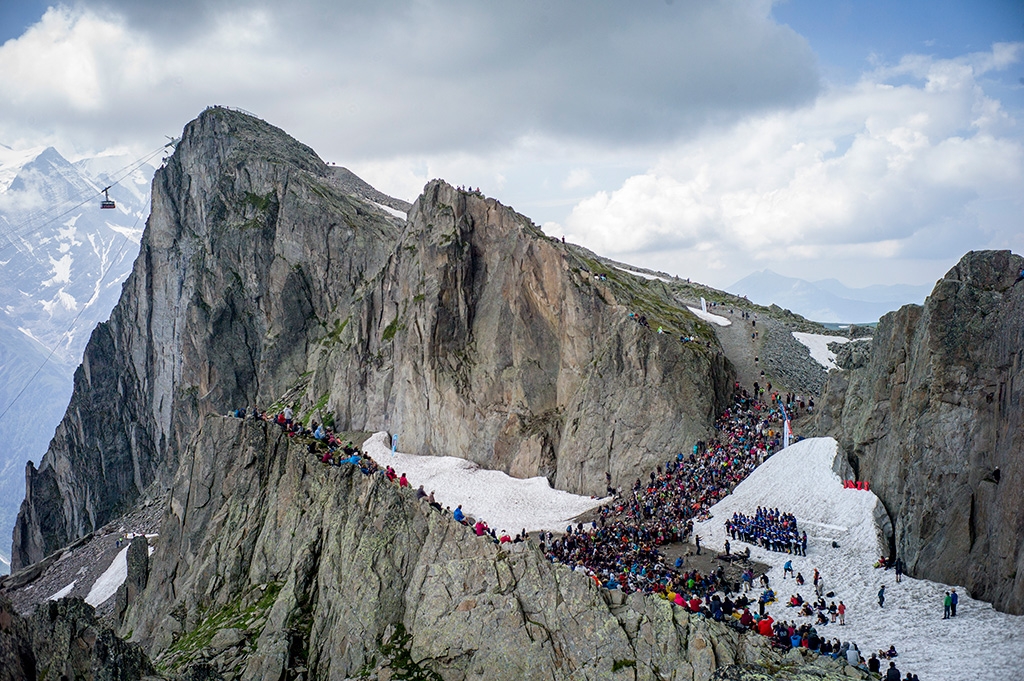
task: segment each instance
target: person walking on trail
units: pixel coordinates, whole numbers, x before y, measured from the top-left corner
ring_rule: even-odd
[[[950,592],[946,590],[943,602],[943,610],[944,614],[942,619],[950,619],[951,605],[952,602]]]
[[[958,601],[958,596],[956,592],[955,588],[952,588],[950,595],[951,603],[950,616],[955,618]]]
[[[884,607],[885,595],[885,585],[882,585],[878,592],[878,599],[879,607]]]

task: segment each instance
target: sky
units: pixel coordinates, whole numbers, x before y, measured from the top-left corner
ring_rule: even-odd
[[[617,259],[723,288],[761,268],[811,280],[834,277],[849,285],[934,283],[968,250],[1007,247],[1021,253],[1024,236],[1024,4],[1018,1],[908,2],[801,0],[641,0],[637,2],[424,0],[374,2],[227,0],[77,0],[58,5],[32,0],[0,0],[0,143],[18,149],[50,144],[72,159],[110,151],[144,154],[165,142],[208,105],[227,104],[255,113],[392,195],[412,200],[432,177],[479,188],[558,235]]]

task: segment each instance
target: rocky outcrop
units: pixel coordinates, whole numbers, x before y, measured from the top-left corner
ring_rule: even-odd
[[[728,397],[730,374],[714,333],[674,301],[668,290],[617,271],[594,278],[599,265],[562,243],[545,237],[529,220],[496,202],[437,181],[429,183],[409,214],[409,223],[385,277],[388,293],[379,327],[385,337],[393,328],[392,375],[386,389],[385,426],[414,452],[457,455],[520,477],[547,476],[557,488],[592,494],[605,492],[605,472],[610,472],[614,483],[630,483],[638,470],[649,470],[682,444],[703,438]],[[328,405],[345,414],[351,380],[334,384]],[[680,335],[697,335],[703,342],[680,343]],[[639,325],[629,313],[646,315],[649,326]]]
[[[147,584],[149,571],[149,544],[146,536],[137,536],[131,542],[126,557],[127,571],[126,580],[117,588],[114,612],[118,625],[122,625],[128,609],[136,600]]]
[[[923,306],[907,306],[882,318],[872,340],[867,359],[851,370],[831,373],[819,411],[817,432],[836,436],[861,479],[867,479],[894,521],[895,549],[913,575],[951,584],[965,584],[974,597],[992,601],[998,609],[1024,614],[1024,478],[1024,290],[1024,281],[1017,281],[1024,259],[1007,251],[969,252],[937,285]]]
[[[36,675],[35,659],[31,646],[31,639],[27,623],[15,610],[11,602],[4,597],[0,595],[0,681],[21,681],[25,679],[34,679]]]
[[[148,585],[125,626],[170,672],[185,664],[208,664],[228,678],[263,679],[295,678],[340,679],[382,666],[393,669],[398,658],[448,679],[612,679],[624,667],[636,679],[707,679],[719,666],[770,657],[765,640],[686,613],[659,597],[604,591],[583,574],[549,562],[532,543],[497,546],[378,475],[364,476],[355,466],[326,467],[270,424],[217,417],[208,419],[194,445],[189,448],[171,493]]]
[[[870,358],[871,341],[862,339],[844,343],[833,342],[828,344],[829,350],[835,353],[835,361],[838,367],[845,370],[862,368],[867,364]]]
[[[730,386],[730,369],[710,329],[678,305],[659,282],[623,281],[621,273],[594,279],[596,264],[573,248],[546,238],[528,219],[481,195],[458,191],[440,181],[429,184],[405,221],[350,192],[352,183],[278,128],[232,110],[213,107],[187,126],[175,152],[154,178],[152,211],[137,260],[110,321],[95,329],[77,373],[70,406],[37,470],[27,470],[26,494],[14,532],[14,570],[32,563],[126,511],[148,488],[168,486],[178,470],[182,452],[205,416],[248,405],[292,404],[303,419],[332,419],[337,428],[395,431],[408,451],[459,455],[519,476],[547,475],[556,486],[578,492],[603,492],[605,471],[624,483],[684,443],[706,436]],[[636,323],[629,312],[649,318],[651,328]]]
[[[80,679],[84,681],[133,681],[155,673],[153,666],[139,647],[125,642],[97,622],[93,608],[80,599],[70,598],[45,603],[27,620],[15,613],[9,601],[0,598],[0,681],[21,681],[28,679]]]

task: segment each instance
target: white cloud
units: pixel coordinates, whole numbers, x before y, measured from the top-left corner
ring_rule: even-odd
[[[744,113],[797,104],[813,97],[819,86],[816,62],[804,38],[771,20],[770,3],[724,0],[702,3],[652,4],[643,11],[620,3],[522,1],[514,4],[447,3],[436,0],[379,3],[298,1],[284,4],[254,0],[160,3],[82,0],[73,7],[53,7],[23,35],[0,46],[0,140],[50,133],[98,149],[174,132],[206,106],[221,103],[251,109],[320,149],[327,147],[365,158],[414,153],[489,152],[535,133],[615,145],[664,141],[713,120],[733,120]]]
[[[589,186],[593,183],[593,178],[589,170],[584,168],[574,168],[569,173],[566,178],[562,183],[563,189],[577,189]]]
[[[982,90],[978,79],[987,69],[1004,67],[1020,56],[1022,47],[999,45],[990,53],[950,61],[908,56],[896,66],[880,68],[852,86],[829,89],[812,106],[750,118],[735,126],[698,136],[667,153],[648,172],[629,178],[617,191],[597,193],[577,204],[564,225],[569,237],[603,253],[665,265],[668,260],[681,276],[706,276],[724,286],[746,274],[744,268],[788,265],[814,269],[814,260],[822,260],[819,275],[858,279],[858,274],[910,259],[941,261],[944,268],[968,249],[1003,244],[1021,232],[1019,217],[1024,199],[1024,151],[1014,120]],[[899,280],[906,270],[888,272],[887,280]]]
[[[986,91],[986,74],[1020,63],[1024,48],[1020,43],[997,44],[989,51],[944,61],[916,55],[879,67],[859,82],[821,92],[816,59],[804,38],[771,19],[771,2],[735,0],[644,5],[610,2],[450,3],[439,1],[269,3],[262,0],[184,0],[172,3],[140,3],[133,0],[83,0],[49,10],[38,24],[0,48],[0,141],[18,148],[47,143],[85,155],[114,146],[137,155],[160,144],[209,104],[229,104],[253,111],[389,193],[412,200],[434,176],[477,187],[596,250],[726,285],[756,267],[837,262],[861,273],[893,267],[921,281],[969,248],[1020,244],[1020,227],[1008,227],[1007,215],[1021,210],[1021,135],[1017,122]],[[922,257],[934,264],[907,265]]]

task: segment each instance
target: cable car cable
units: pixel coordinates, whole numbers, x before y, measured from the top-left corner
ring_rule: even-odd
[[[111,173],[107,174],[107,177],[115,177],[120,174],[125,173],[117,180],[116,184],[124,180],[123,179],[139,168],[161,151],[169,146],[176,143],[177,140],[171,139],[171,141],[160,148],[124,165]],[[91,178],[85,178],[88,184],[93,185],[91,188],[79,191],[78,193],[65,200],[68,201],[74,200],[79,197],[92,196],[96,188]],[[22,223],[23,225],[41,218],[45,218],[47,211],[43,210],[35,214],[27,217]]]
[[[22,239],[63,217],[95,199],[95,188],[87,191],[83,190],[76,196],[67,200],[73,200],[79,196],[89,196],[82,201],[51,218],[45,218],[45,212],[40,217],[44,218],[43,222],[37,225],[30,225],[36,220],[38,216],[31,216],[12,228],[4,234],[10,241],[6,244],[0,245],[0,253],[4,253],[8,248],[19,245],[14,239]],[[110,177],[116,177],[107,187],[107,190],[119,184],[130,175],[176,141],[173,140],[167,144],[114,172]],[[32,227],[23,232],[18,232],[26,227]],[[117,178],[118,173],[123,173]]]

